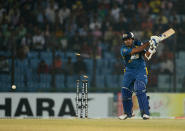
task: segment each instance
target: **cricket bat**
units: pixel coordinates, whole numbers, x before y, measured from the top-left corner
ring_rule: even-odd
[[[160,35],[158,36],[162,38],[161,39],[160,41],[162,41],[168,38],[174,34],[175,34],[175,30],[171,28],[169,29]]]
[[[174,34],[175,34],[175,30],[171,28],[169,29],[163,33],[159,35],[160,39],[160,42],[168,38]],[[148,52],[147,53],[146,51],[145,56],[148,60],[150,60],[153,54],[152,54]]]

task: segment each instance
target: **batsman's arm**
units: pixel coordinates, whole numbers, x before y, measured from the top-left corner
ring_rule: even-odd
[[[148,47],[149,46],[150,46],[149,50],[145,53],[145,58],[148,60],[150,60],[152,56],[156,51],[156,50],[158,43],[168,38],[174,34],[175,32],[175,30],[171,28],[170,29],[161,34],[162,35],[156,36],[151,36],[150,41],[147,42],[138,48],[136,48],[132,49],[131,53],[130,53],[131,55],[142,51]]]
[[[145,49],[150,45],[149,42],[144,43],[141,47],[140,45],[138,48],[133,48],[130,54],[133,55],[133,54],[141,52]],[[156,51],[157,50],[150,50],[149,48],[149,50],[145,52],[144,56],[145,60],[150,60],[152,56]]]
[[[156,48],[161,39],[160,37],[156,36],[151,36],[151,39],[147,42],[146,42],[142,45],[137,48],[133,48],[130,54],[132,55],[136,53],[138,53],[142,51],[150,46],[149,50],[145,53],[145,57],[148,61],[150,59],[152,55],[156,52]]]
[[[150,42],[149,41],[140,46],[136,48],[133,48],[130,54],[131,55],[141,52],[145,49],[149,47],[150,46]]]

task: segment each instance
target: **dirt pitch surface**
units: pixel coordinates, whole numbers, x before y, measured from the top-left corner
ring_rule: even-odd
[[[75,119],[0,119],[0,131],[185,131],[185,119],[153,119],[147,120],[137,119],[119,120],[115,118],[109,119],[77,119],[73,118]]]

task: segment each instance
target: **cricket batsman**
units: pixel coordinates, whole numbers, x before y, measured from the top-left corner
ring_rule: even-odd
[[[121,49],[121,55],[123,59],[125,66],[125,71],[123,79],[121,93],[122,91],[122,102],[124,111],[124,115],[119,116],[119,119],[124,120],[133,116],[132,107],[133,107],[132,98],[133,91],[136,94],[138,101],[141,114],[141,117],[145,120],[150,118],[149,107],[149,102],[146,93],[146,87],[148,79],[147,78],[147,70],[145,60],[150,60],[152,56],[156,51],[157,46],[160,41],[160,37],[156,36],[151,36],[151,38],[148,42],[144,43],[141,42],[135,39],[134,35],[131,31],[127,33],[123,34],[122,39],[123,39],[123,43]],[[148,51],[145,50],[148,49]]]

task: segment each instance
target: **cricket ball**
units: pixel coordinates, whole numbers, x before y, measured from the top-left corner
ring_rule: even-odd
[[[16,89],[16,85],[12,85],[12,89]]]

